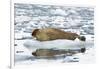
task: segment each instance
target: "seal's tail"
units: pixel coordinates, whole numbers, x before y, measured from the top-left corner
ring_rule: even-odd
[[[86,41],[86,37],[84,36],[79,36],[78,39],[82,41]]]

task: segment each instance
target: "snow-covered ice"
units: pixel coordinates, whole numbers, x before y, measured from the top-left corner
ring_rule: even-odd
[[[59,49],[68,50],[72,50],[84,48],[89,47],[92,45],[93,45],[93,41],[85,41],[87,42],[82,41],[78,41],[74,40],[76,41],[68,40],[64,40],[58,39],[60,40],[55,40],[42,42],[35,40],[29,40],[24,43],[24,47],[25,47],[31,51],[35,51],[37,49]]]
[[[78,63],[94,63],[95,61],[95,55],[94,38],[94,8],[92,7],[80,7],[58,6],[48,5],[30,4],[20,4],[16,3],[14,6],[15,12],[15,24],[14,22],[15,28],[14,27],[15,35],[15,64],[18,65],[23,64],[27,64],[42,63],[71,63],[69,62]],[[58,28],[62,30],[70,32],[74,32],[86,37],[86,42],[76,41],[78,40],[73,41],[67,40],[56,40],[52,41],[40,42],[32,38],[31,34],[33,29],[37,28],[41,29],[42,28],[49,28],[47,27],[52,28]],[[32,57],[31,51],[32,53],[33,49],[37,49],[37,47],[41,47],[41,46],[45,48],[46,47],[53,48],[51,47],[52,45],[54,49],[55,48],[64,49],[69,47],[69,49],[71,44],[72,48],[79,48],[81,46],[86,48],[86,52],[84,53],[78,53],[74,55],[70,56],[64,56],[58,57],[54,59],[39,59],[33,56]],[[26,46],[30,46],[32,49],[32,52],[30,48],[29,50],[28,50]],[[60,47],[57,47],[58,46]]]

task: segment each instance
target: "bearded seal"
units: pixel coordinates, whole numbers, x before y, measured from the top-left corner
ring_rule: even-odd
[[[66,50],[68,51],[64,50],[60,50],[48,49],[38,49],[34,52],[32,52],[33,57],[34,56],[43,57],[53,57],[57,55],[63,55],[61,54],[65,55],[69,56],[67,55],[72,55],[78,53],[83,53],[87,50],[84,48],[82,48],[78,50]]]
[[[38,40],[41,41],[47,41],[59,39],[63,39],[74,40],[77,38],[82,41],[85,41],[87,39],[83,36],[81,36],[75,33],[67,32],[63,31],[59,29],[51,28],[47,28],[43,29],[37,29],[33,30],[32,35],[34,37]]]

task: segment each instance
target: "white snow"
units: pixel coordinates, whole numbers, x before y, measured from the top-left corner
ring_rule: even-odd
[[[51,48],[56,49],[61,49],[65,50],[72,49],[70,50],[77,49],[75,50],[87,47],[91,45],[92,43],[93,45],[93,41],[85,41],[87,42],[82,41],[78,41],[66,40],[59,40],[61,39],[57,40],[47,41],[42,42],[34,40],[29,40],[24,43],[24,46],[31,51],[33,51],[37,49],[53,49]]]
[[[52,10],[50,11],[52,15],[53,14],[63,15],[67,15],[65,11],[61,9],[55,9],[57,10]]]
[[[15,18],[16,22],[18,22],[29,21],[30,21],[31,18],[27,16],[18,16]]]

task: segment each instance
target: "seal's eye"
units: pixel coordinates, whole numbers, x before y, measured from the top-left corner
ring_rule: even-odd
[[[35,29],[32,33],[31,35],[34,36],[36,36],[36,34],[39,30],[40,29]]]

